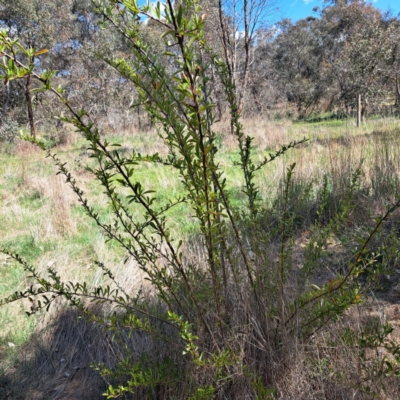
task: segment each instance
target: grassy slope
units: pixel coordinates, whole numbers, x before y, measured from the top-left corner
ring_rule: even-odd
[[[65,280],[86,280],[96,284],[102,280],[102,275],[94,266],[93,262],[99,259],[122,275],[124,267],[122,250],[111,243],[106,244],[103,235],[83,213],[74,196],[56,173],[55,168],[41,151],[26,143],[21,143],[9,152],[0,152],[0,246],[10,247],[18,252],[41,271],[53,265]],[[340,190],[340,185],[346,184],[351,172],[362,162],[362,183],[367,189],[376,212],[383,209],[388,200],[399,194],[397,184],[400,171],[400,125],[398,121],[377,119],[369,122],[359,130],[355,129],[353,121],[329,121],[314,123],[292,123],[288,121],[271,122],[263,121],[244,121],[247,132],[254,137],[259,150],[255,156],[260,159],[283,144],[306,136],[309,141],[265,168],[258,176],[258,183],[265,202],[271,205],[276,197],[285,169],[295,161],[297,165],[295,176],[300,185],[314,181],[312,193],[316,194],[325,174],[330,176],[334,186],[333,190]],[[18,348],[28,340],[38,321],[38,317],[25,318],[23,304],[14,304],[0,309],[0,363],[2,368],[8,369]],[[103,195],[89,173],[84,170],[85,163],[91,162],[85,149],[85,143],[79,137],[70,145],[53,149],[65,161],[92,203],[101,212],[106,212],[107,206]],[[179,196],[181,186],[176,172],[163,167],[146,164],[137,169],[137,178],[148,189],[156,190],[161,203],[172,196]],[[232,165],[237,156],[233,151],[233,139],[221,133],[221,147],[218,158],[221,167],[225,170],[228,183],[235,195],[234,199],[239,205],[243,198],[238,190],[242,183],[238,169]],[[4,256],[0,256],[0,296],[4,297],[27,286],[29,280],[18,266],[9,264]],[[133,148],[143,154],[156,152],[163,153],[163,146],[154,134],[136,134],[110,137],[110,141],[121,142],[126,152]],[[171,228],[177,234],[184,236],[195,233],[196,229],[191,220],[189,211],[182,205],[171,212]]]

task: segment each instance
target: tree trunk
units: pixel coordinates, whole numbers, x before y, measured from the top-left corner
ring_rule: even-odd
[[[361,120],[364,124],[365,123],[367,115],[368,107],[368,99],[365,97],[362,102],[361,113]]]
[[[360,127],[361,119],[361,94],[358,94],[357,99],[357,127]]]

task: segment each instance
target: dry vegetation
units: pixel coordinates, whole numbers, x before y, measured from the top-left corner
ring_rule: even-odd
[[[356,130],[352,121],[335,121],[314,124],[256,120],[244,121],[246,131],[255,138],[260,157],[280,145],[305,136],[310,140],[265,168],[257,178],[266,204],[273,205],[279,195],[288,164],[297,163],[294,182],[298,191],[296,210],[300,216],[293,252],[293,263],[301,269],[309,237],[308,227],[315,214],[315,202],[325,176],[329,178],[331,189],[331,208],[335,208],[345,190],[353,171],[360,166],[361,174],[359,190],[355,198],[357,205],[346,229],[337,237],[332,237],[315,279],[316,284],[330,277],[334,278],[336,271],[352,254],[354,233],[371,226],[371,216],[383,212],[388,204],[400,196],[400,123],[396,120],[377,119]],[[131,259],[126,260],[120,249],[111,243],[105,243],[104,237],[80,209],[73,194],[40,150],[28,143],[19,142],[13,147],[4,147],[0,155],[0,232],[2,245],[13,247],[40,271],[53,266],[65,280],[80,281],[85,280],[94,286],[104,282],[102,271],[93,263],[98,259],[112,269],[117,281],[131,294],[143,287],[145,296],[152,296],[142,273]],[[151,358],[172,350],[163,348],[154,339],[138,333],[129,337],[123,331],[116,342],[104,328],[79,318],[76,311],[59,304],[52,307],[49,313],[25,317],[24,310],[27,304],[14,303],[0,309],[0,399],[100,399],[108,383],[89,367],[93,363],[102,362],[111,367],[127,348],[135,349],[135,354],[148,353]],[[287,360],[270,358],[266,362],[265,374],[273,374],[281,399],[367,399],[374,395],[378,398],[395,400],[400,397],[400,383],[398,378],[379,375],[379,367],[385,355],[384,349],[362,351],[350,335],[360,335],[364,329],[381,329],[387,322],[395,327],[389,338],[400,345],[399,307],[398,302],[400,281],[398,265],[394,262],[390,276],[385,277],[382,291],[371,291],[365,303],[350,310],[339,322],[322,329],[305,344],[291,343],[291,353]],[[106,214],[107,210],[105,200],[84,165],[91,162],[82,140],[76,136],[53,150],[66,162],[95,207]],[[0,294],[4,296],[27,286],[30,281],[17,265],[9,263],[3,255],[0,259]],[[173,227],[191,238],[185,249],[186,256],[200,262],[204,256],[196,242],[196,227],[183,207],[171,215]],[[133,148],[143,153],[164,151],[154,131],[144,133],[126,132],[111,139],[121,141],[126,152]],[[144,182],[158,190],[160,197],[174,190],[179,192],[179,181],[169,171],[144,165],[143,171]],[[219,163],[228,167],[235,159],[233,140],[222,123],[219,127],[221,143]],[[398,215],[394,215],[385,227],[387,234],[380,240],[389,240],[392,251],[397,252],[398,246],[392,233],[400,230]],[[238,186],[242,183],[234,167],[229,167],[227,177],[230,185]],[[159,388],[152,394],[158,399],[181,398],[178,393],[172,394]],[[248,387],[243,379],[243,387],[238,383],[236,389],[238,400],[247,398]],[[264,258],[275,257],[273,247],[265,248]],[[110,313],[110,307],[94,308],[95,313]],[[149,398],[138,390],[136,398]],[[238,348],[247,346],[237,337]],[[265,225],[273,223],[266,218]],[[239,371],[244,377],[247,371]]]

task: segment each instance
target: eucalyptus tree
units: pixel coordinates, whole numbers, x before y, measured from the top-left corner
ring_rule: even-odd
[[[288,102],[296,104],[298,115],[303,116],[314,109],[324,95],[330,83],[329,77],[324,74],[324,68],[319,39],[314,29],[317,22],[315,18],[309,18],[293,23],[289,20],[282,20],[278,25],[279,33],[274,42],[273,63],[277,78],[277,85],[282,94],[286,97]]]
[[[277,34],[278,28],[273,26],[272,28],[260,29],[258,33],[257,45],[254,51],[254,61],[249,76],[248,88],[244,95],[245,99],[244,109],[244,113],[257,113],[261,112],[266,116],[275,107],[280,103],[286,102],[286,95],[281,89],[280,84],[281,72],[275,67],[274,60],[274,56],[276,48],[276,44],[274,40]]]
[[[336,92],[336,103],[348,112],[355,107],[358,96],[362,96],[361,114],[365,118],[369,104],[381,101],[386,97],[382,83],[382,75],[386,62],[390,56],[390,44],[387,26],[384,22],[381,12],[368,3],[362,0],[353,1],[332,1],[321,10],[321,16],[319,24],[324,58],[327,68],[331,73],[336,82],[336,88],[332,89]]]
[[[387,26],[390,48],[386,64],[386,68],[384,70],[384,75],[386,79],[386,83],[388,86],[388,92],[394,93],[395,101],[396,107],[397,105],[399,117],[400,115],[400,19],[392,16],[388,16],[385,19],[385,23]]]
[[[0,0],[0,27],[6,29],[10,38],[18,38],[21,44],[27,48],[31,47],[41,50],[40,54],[33,55],[35,65],[41,70],[50,69],[58,72],[53,80],[64,89],[66,98],[77,106],[87,103],[92,104],[90,111],[93,119],[102,119],[104,125],[114,128],[127,113],[121,114],[122,104],[127,105],[131,99],[130,88],[115,72],[100,59],[99,54],[110,52],[130,52],[124,41],[118,40],[112,31],[106,33],[99,28],[97,15],[92,0],[16,0],[12,2],[5,0]],[[29,122],[31,131],[34,135],[36,123],[46,124],[46,130],[55,129],[50,117],[61,112],[61,105],[54,101],[53,96],[38,89],[28,75],[22,78],[10,80],[0,91],[1,106],[1,115],[4,116],[10,112],[22,123]],[[25,116],[25,102],[28,106],[28,120]]]
[[[39,63],[41,68],[48,68],[59,62],[62,49],[62,44],[68,41],[72,35],[73,26],[72,22],[72,16],[69,11],[72,5],[71,0],[54,0],[50,1],[32,0],[16,0],[11,2],[6,0],[0,0],[0,26],[6,29],[10,37],[18,37],[21,42],[24,46],[39,49],[47,49],[42,51],[42,54],[49,52],[46,56],[42,56],[35,61]],[[4,115],[9,104],[21,104],[23,97],[25,97],[28,113],[28,118],[32,135],[35,135],[35,129],[33,109],[33,95],[31,85],[31,78],[29,75],[24,78],[24,84],[18,79],[10,85],[6,85],[3,103],[3,111],[2,115]],[[10,96],[14,97],[14,102],[10,101]],[[34,58],[38,55],[33,55]]]

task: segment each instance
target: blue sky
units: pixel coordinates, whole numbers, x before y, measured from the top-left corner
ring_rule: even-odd
[[[322,8],[323,4],[323,0],[277,0],[276,5],[278,7],[278,11],[276,13],[276,20],[279,20],[283,18],[289,18],[295,21],[306,17],[311,15],[315,15],[312,10],[316,6]],[[390,8],[395,16],[400,13],[400,0],[370,0],[368,2],[373,4],[375,8],[378,8],[384,11],[386,11]]]

